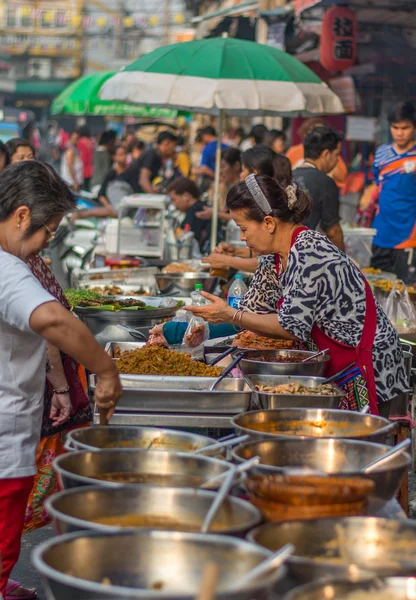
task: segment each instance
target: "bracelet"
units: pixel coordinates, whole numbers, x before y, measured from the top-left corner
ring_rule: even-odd
[[[66,388],[61,390],[53,389],[53,393],[55,394],[62,395],[68,395],[70,390],[70,386],[68,385]]]
[[[236,309],[234,315],[233,313],[232,322],[233,324],[236,317],[240,311],[239,309]]]
[[[243,329],[242,322],[242,318],[245,312],[243,309],[240,309],[239,324],[240,329]]]

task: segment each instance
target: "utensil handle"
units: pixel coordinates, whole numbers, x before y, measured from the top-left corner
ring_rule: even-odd
[[[242,436],[235,437],[226,441],[213,444],[209,446],[204,447],[197,450],[192,454],[196,455],[205,453],[206,451],[210,451],[224,448],[229,447],[242,443],[248,439],[250,435],[244,435]]]
[[[252,580],[265,575],[272,569],[277,569],[280,565],[283,562],[294,552],[295,548],[293,544],[287,544],[278,551],[268,558],[263,561],[254,568],[250,570],[238,580],[237,584],[233,589],[241,589],[250,584]]]
[[[197,600],[213,600],[215,597],[215,591],[217,586],[217,582],[218,578],[219,568],[217,563],[210,562],[205,565],[202,573],[202,577],[201,581],[200,590],[197,597]]]
[[[237,349],[234,347],[230,347],[213,360],[209,365],[209,366],[213,366],[215,365],[230,354],[231,354]]]
[[[73,441],[67,437],[65,440],[64,444],[64,448],[67,452],[71,452],[75,450],[75,449],[72,444],[73,444]]]
[[[224,501],[230,490],[233,484],[236,473],[236,467],[232,465],[223,483],[218,491],[214,500],[205,518],[201,528],[201,533],[207,533],[219,509]]]
[[[245,353],[239,353],[230,364],[224,370],[218,378],[211,387],[210,390],[213,391],[218,384],[219,383],[233,370],[243,357]]]
[[[350,369],[354,367],[356,363],[354,362],[352,363],[340,371],[328,378],[321,382],[321,386],[322,385],[329,383],[333,381],[350,370]]]
[[[370,473],[390,460],[407,449],[411,444],[411,439],[405,439],[400,443],[395,446],[390,450],[383,456],[373,461],[364,468],[363,471],[366,474]]]
[[[300,362],[304,363],[308,362],[320,356],[329,352],[329,348],[326,349],[321,351],[320,351],[305,359]]]
[[[100,426],[107,426],[109,422],[108,417],[107,418],[108,413],[107,410],[103,408],[99,408],[99,422]]]

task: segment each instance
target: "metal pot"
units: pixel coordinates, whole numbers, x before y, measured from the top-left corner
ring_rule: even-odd
[[[49,540],[36,548],[33,555],[34,566],[44,579],[48,598],[58,600],[73,600],[134,599],[193,600],[199,591],[204,568],[209,561],[218,564],[219,571],[216,598],[223,600],[250,600],[254,598],[267,598],[268,592],[285,573],[284,567],[271,571],[270,575],[261,577],[244,590],[233,591],[232,587],[245,573],[270,556],[270,551],[234,537],[173,532],[142,530],[117,533],[89,532],[70,534]],[[112,584],[105,584],[108,579]]]
[[[195,290],[195,285],[200,283],[203,287],[203,291],[210,293],[214,291],[220,280],[218,277],[215,277],[206,272],[190,272],[184,273],[179,273],[157,274],[155,278],[160,290],[163,295],[167,295],[179,297],[189,297],[190,293]]]
[[[318,582],[298,587],[284,596],[284,600],[321,600],[324,598],[335,598],[338,600],[347,600],[354,595],[359,594],[360,599],[374,600],[380,596],[384,598],[388,597],[395,600],[412,600],[415,598],[416,578],[395,577],[374,581],[351,581],[346,578],[342,579],[338,578],[322,582]]]
[[[187,432],[153,427],[123,426],[97,426],[74,430],[68,433],[66,440],[66,449],[78,451],[83,450],[93,451],[105,449],[123,449],[127,448],[140,449],[146,449],[159,450],[192,453],[199,449],[213,444],[214,440],[208,437]]]
[[[394,497],[411,462],[410,456],[406,453],[400,454],[379,469],[367,475],[361,473],[361,469],[390,450],[390,446],[353,440],[335,439],[310,439],[288,438],[277,438],[260,441],[247,442],[234,449],[233,458],[238,462],[243,462],[255,456],[260,457],[260,464],[252,468],[251,473],[258,475],[278,474],[291,467],[304,467],[321,471],[336,476],[360,476],[373,481],[376,485],[374,496],[380,500],[387,501]]]
[[[342,438],[385,443],[387,436],[394,430],[395,425],[382,417],[349,411],[299,408],[285,408],[272,410],[254,411],[240,414],[233,418],[232,422],[238,435],[248,434],[252,439],[260,439],[281,437],[290,438],[294,436],[314,438]],[[274,433],[268,433],[260,429],[267,428],[267,424],[272,424]]]
[[[301,356],[305,359],[317,353],[312,352],[293,350],[269,350],[268,351],[254,350],[245,353],[244,357],[240,363],[240,368],[244,375],[255,375],[302,376],[322,376],[326,367],[330,357],[326,355],[319,357],[314,361],[304,363],[300,362],[272,362],[273,358],[282,357]],[[257,360],[259,356],[268,358],[271,362],[261,361]]]
[[[207,512],[216,496],[216,492],[209,491],[167,487],[162,490],[156,486],[140,485],[142,486],[124,486],[117,488],[85,487],[62,492],[54,495],[47,500],[46,506],[48,514],[54,518],[56,530],[60,534],[86,530],[97,530],[111,532],[123,530],[122,525],[96,523],[100,518],[117,517],[136,517],[138,518],[123,526],[138,529],[147,528],[180,531],[192,531],[199,532]],[[224,502],[210,528],[210,532],[233,535],[243,535],[262,521],[261,512],[251,504],[235,497],[229,496]]]
[[[295,547],[294,553],[287,562],[289,574],[299,582],[309,581],[330,575],[337,576],[337,568],[355,564],[365,570],[384,577],[399,575],[414,575],[416,571],[416,522],[409,520],[401,520],[364,517],[349,517],[343,518],[318,519],[265,524],[248,533],[248,539],[275,552],[286,543],[292,543]]]
[[[123,450],[103,450],[99,452],[75,452],[60,456],[54,460],[53,466],[64,489],[68,489],[85,485],[98,485],[102,487],[115,487],[121,485],[112,481],[96,479],[101,475],[108,473],[131,473],[143,475],[142,482],[154,483],[156,477],[158,477],[159,485],[178,487],[198,487],[203,482],[218,475],[226,472],[231,468],[228,463],[217,459],[175,452],[166,452],[140,449],[136,450],[125,449]]]
[[[332,395],[304,394],[281,394],[266,392],[260,392],[256,390],[256,385],[265,385],[274,387],[282,384],[299,383],[310,388],[317,388],[325,379],[320,377],[265,375],[253,374],[255,375],[246,375],[246,379],[253,390],[253,406],[263,409],[294,408],[310,408],[337,409],[345,393],[339,388],[332,383],[333,391]]]

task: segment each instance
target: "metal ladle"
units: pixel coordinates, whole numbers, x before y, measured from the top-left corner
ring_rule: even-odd
[[[245,442],[249,439],[249,435],[245,435],[236,437],[219,442],[200,448],[193,453],[196,455],[203,454],[208,451],[220,450],[227,447],[231,447],[238,444]]]
[[[363,473],[367,474],[372,472],[382,465],[398,455],[408,448],[411,444],[411,439],[405,439],[400,443],[395,446],[385,454],[383,456],[376,459],[370,463],[365,467],[362,470]]]
[[[201,533],[207,533],[218,511],[221,507],[227,496],[234,482],[235,477],[237,469],[233,465],[228,472],[220,488],[219,489],[213,502],[209,509],[201,527]]]

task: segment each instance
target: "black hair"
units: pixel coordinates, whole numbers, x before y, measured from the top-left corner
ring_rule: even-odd
[[[268,133],[268,129],[262,124],[256,124],[258,125],[253,126],[250,132],[249,137],[254,139],[255,144],[263,144],[267,133]]]
[[[267,176],[261,175],[255,177],[257,182],[264,194],[272,209],[271,217],[272,216],[284,222],[293,223],[302,223],[309,216],[312,206],[311,198],[303,191],[295,187],[297,200],[293,207],[289,209],[288,202],[289,200],[286,191],[273,179]],[[245,182],[245,180],[234,185],[228,193],[226,201],[227,208],[230,210],[244,210],[246,213],[246,218],[260,223],[265,219],[265,214],[256,203]]]
[[[257,145],[243,153],[241,158],[242,160],[242,165],[252,173],[256,172],[260,175],[266,175],[270,177],[274,177],[274,169],[273,162],[275,155],[272,149],[264,145]]]
[[[275,154],[273,161],[274,173],[274,179],[284,188],[293,183],[292,174],[292,169],[290,161],[285,155]]]
[[[136,139],[130,144],[128,148],[130,152],[134,149],[136,148],[140,150],[145,150],[146,146],[145,142],[142,140],[140,140]]]
[[[412,125],[416,127],[416,110],[414,105],[410,102],[403,102],[398,104],[389,112],[388,116],[388,120],[389,124],[397,123],[403,121],[411,121]]]
[[[338,144],[342,141],[342,136],[330,127],[315,127],[306,137],[304,141],[304,157],[305,159],[309,158],[314,160],[319,158],[323,151],[328,150],[332,152],[337,148]]]
[[[168,141],[177,142],[177,138],[178,139],[176,135],[169,131],[163,131],[158,134],[157,139],[157,145],[159,145],[165,141]]]
[[[286,142],[287,138],[286,134],[281,130],[273,129],[268,132],[266,137],[267,141],[269,144],[273,144],[274,141],[278,139],[282,139]]]
[[[87,125],[83,125],[78,128],[77,133],[78,133],[80,137],[90,137],[90,131],[88,126]]]
[[[34,156],[35,154],[35,150],[33,146],[28,139],[20,138],[12,138],[6,142],[5,146],[7,150],[10,160],[16,152],[19,147],[30,148]]]
[[[217,133],[214,127],[210,126],[206,126],[200,130],[201,136],[206,135],[210,135],[214,137],[217,137]]]
[[[0,156],[4,154],[5,160],[4,168],[10,164],[10,158],[8,150],[6,146],[6,144],[1,141],[0,142]]]
[[[126,145],[121,144],[117,144],[112,151],[112,156],[114,156],[119,149],[124,149],[127,154],[127,150],[125,146]]]
[[[222,151],[221,159],[225,161],[229,166],[233,166],[240,162],[241,165],[241,151],[236,148],[235,148],[229,147],[231,148],[227,148]]]
[[[76,201],[71,191],[67,185],[54,169],[48,164],[36,161],[25,161],[11,165],[0,174],[0,222],[5,222],[20,206],[27,206],[31,213],[31,223],[25,235],[26,240],[43,226],[46,222],[56,215],[64,215],[76,208]]]
[[[191,180],[187,178],[182,177],[174,180],[168,187],[167,191],[169,193],[173,192],[179,195],[186,193],[189,193],[194,199],[199,199],[201,193],[197,185]]]
[[[110,144],[116,140],[117,136],[117,134],[115,130],[105,130],[101,135],[99,141],[99,145],[106,145]]]

